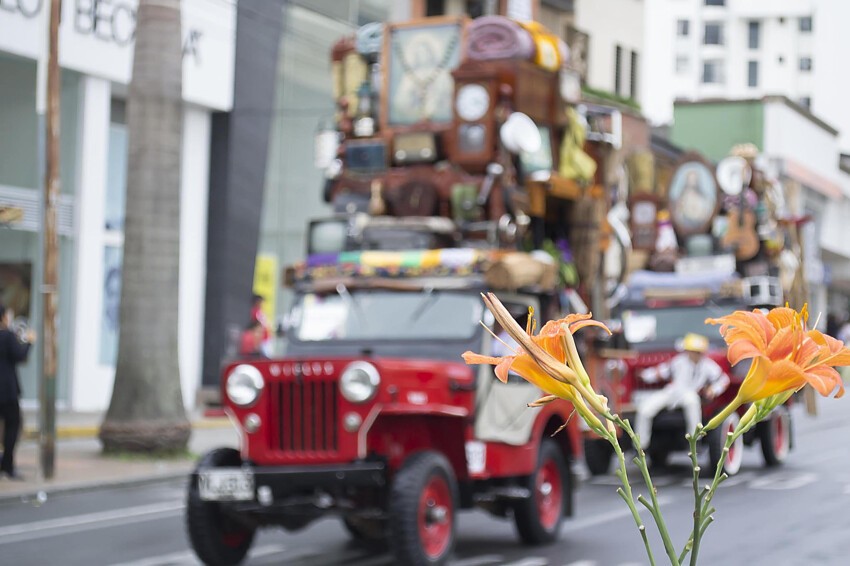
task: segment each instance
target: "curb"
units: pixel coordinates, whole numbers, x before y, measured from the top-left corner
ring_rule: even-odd
[[[66,425],[64,426],[58,426],[56,432],[56,439],[61,440],[90,438],[96,438],[99,431],[99,425]],[[231,423],[227,417],[212,417],[198,420],[191,423],[193,430],[204,430],[230,427]],[[39,439],[40,430],[36,427],[25,427],[22,436],[22,440],[34,441]]]
[[[96,491],[113,488],[136,487],[174,481],[188,477],[191,470],[174,472],[158,475],[121,480],[90,482],[74,485],[44,485],[39,488],[34,488],[18,493],[0,495],[0,506],[16,503],[38,500],[40,494],[51,495],[63,495]]]

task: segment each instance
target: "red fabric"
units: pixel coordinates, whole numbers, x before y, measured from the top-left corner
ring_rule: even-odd
[[[252,321],[258,321],[263,328],[263,341],[268,340],[270,336],[270,332],[268,322],[260,306],[256,305],[252,307],[251,316]]]
[[[245,356],[259,354],[261,344],[257,339],[254,331],[250,329],[243,331],[240,340],[239,354]]]

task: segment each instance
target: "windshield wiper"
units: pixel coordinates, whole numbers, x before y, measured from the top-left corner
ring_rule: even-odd
[[[424,295],[417,306],[411,314],[409,321],[411,323],[416,322],[430,305],[438,296],[434,293],[434,286],[429,286],[424,288]]]
[[[365,326],[366,318],[357,300],[351,294],[343,283],[339,283],[336,287],[336,291],[343,299],[351,312],[353,312],[359,324]]]

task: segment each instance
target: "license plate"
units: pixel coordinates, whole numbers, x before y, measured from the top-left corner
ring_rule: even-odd
[[[234,468],[232,469],[218,469],[199,472],[198,477],[198,483],[201,500],[209,501],[242,501],[254,499],[254,477],[251,472]]]

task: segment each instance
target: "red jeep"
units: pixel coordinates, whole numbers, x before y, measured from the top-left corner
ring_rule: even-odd
[[[492,352],[493,337],[479,323],[494,324],[479,295],[487,287],[475,269],[448,267],[429,274],[426,269],[390,268],[375,268],[364,252],[349,252],[332,270],[339,276],[300,280],[286,335],[286,355],[282,359],[239,361],[226,366],[222,380],[224,409],[241,433],[241,450],[220,448],[203,455],[190,479],[186,517],[191,544],[200,559],[209,564],[236,564],[244,558],[259,527],[278,526],[295,531],[328,514],[338,515],[354,539],[388,542],[398,565],[443,564],[452,552],[459,510],[479,507],[501,517],[513,517],[521,540],[532,545],[556,540],[563,516],[572,514],[573,482],[570,464],[582,448],[575,418],[561,434],[551,435],[568,420],[572,407],[564,401],[529,410],[525,405],[541,396],[539,390],[518,377],[503,384],[494,378],[491,366],[470,367],[460,361],[463,351]],[[556,293],[539,291],[499,295],[520,316],[531,306],[541,314],[557,310]],[[352,255],[373,266],[350,275],[340,274],[341,263],[357,264]],[[402,252],[408,265],[415,254],[439,254],[446,250]],[[379,252],[381,261],[396,252]]]
[[[709,338],[710,344],[708,355],[721,366],[730,378],[730,385],[723,394],[711,400],[704,397],[702,405],[703,423],[707,422],[733,399],[750,365],[744,361],[731,368],[726,356],[727,349],[717,326],[704,324],[705,319],[723,316],[735,310],[750,310],[759,305],[748,281],[721,275],[685,276],[669,273],[639,273],[630,282],[625,298],[617,307],[614,337],[608,342],[597,342],[593,376],[597,390],[608,397],[615,412],[634,421],[635,411],[642,397],[664,386],[666,382],[646,383],[640,377],[643,370],[671,359],[677,352],[677,341],[688,332],[696,332]],[[743,457],[743,447],[759,441],[766,466],[779,465],[785,460],[792,445],[791,412],[784,406],[776,409],[768,421],[760,423],[732,446],[723,469],[731,476],[739,471]],[[651,442],[646,451],[653,465],[664,466],[671,452],[688,450],[685,421],[681,409],[661,411],[653,420]],[[592,475],[608,473],[613,452],[610,445],[587,430],[584,443],[585,461]],[[719,427],[709,433],[700,448],[707,449],[711,474],[720,458],[727,432],[733,430],[746,408],[742,407]]]

